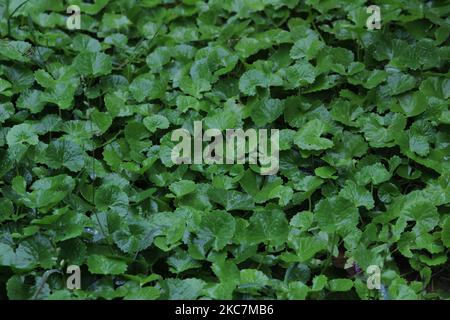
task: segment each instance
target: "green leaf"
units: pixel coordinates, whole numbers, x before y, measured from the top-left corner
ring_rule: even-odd
[[[366,185],[369,183],[376,185],[389,180],[391,177],[391,175],[381,163],[376,163],[372,165],[365,166],[358,171],[355,176],[356,182],[360,185]]]
[[[318,253],[326,249],[327,244],[325,240],[314,237],[295,237],[289,242],[291,242],[290,246],[296,251],[296,261],[301,262],[307,262],[312,258]]]
[[[111,275],[116,275],[124,273],[127,269],[127,263],[122,260],[116,258],[108,257],[100,255],[90,255],[87,260],[87,264],[90,272],[94,274]]]
[[[335,291],[339,292],[348,291],[353,287],[353,281],[349,279],[333,279],[328,282],[328,285],[331,291]]]
[[[416,116],[420,114],[426,110],[427,104],[426,97],[422,92],[417,91],[417,92],[405,94],[399,98],[399,107],[400,105],[399,111],[408,117]],[[398,111],[395,108],[394,111]]]
[[[332,167],[326,166],[322,167],[319,167],[314,170],[314,173],[321,178],[326,179],[336,179],[336,176],[332,175],[337,171]]]
[[[171,268],[171,272],[176,273],[180,273],[185,271],[188,270],[201,267],[201,263],[191,258],[187,252],[183,251],[177,251],[174,255],[170,256],[167,260],[168,263]]]
[[[32,269],[38,266],[49,269],[55,264],[56,260],[56,251],[54,247],[48,238],[39,235],[35,235],[35,236],[24,241],[20,243],[20,244],[16,250],[16,255],[15,259],[14,266],[19,269]]]
[[[290,57],[293,59],[301,59],[306,58],[306,60],[310,60],[316,57],[320,50],[324,48],[324,45],[322,41],[320,41],[316,33],[315,33],[308,29],[306,36],[296,41],[290,52]]]
[[[134,79],[129,88],[130,91],[133,97],[136,101],[141,102],[147,99],[151,100],[160,98],[164,95],[165,89],[165,83],[160,79],[158,79],[152,74],[149,73],[141,75]]]
[[[69,140],[63,139],[59,139],[50,143],[46,150],[43,158],[43,162],[51,168],[56,169],[60,168],[63,166],[74,172],[80,171],[84,167],[85,163],[85,159],[83,151],[79,145]]]
[[[82,52],[74,59],[73,66],[81,75],[86,76],[92,76],[96,77],[109,74],[112,70],[112,62],[110,56],[101,52]]]
[[[321,291],[327,284],[327,277],[324,275],[314,276],[312,287],[311,290],[314,291]]]
[[[245,235],[247,241],[252,244],[263,243],[267,243],[271,245],[276,246],[283,244],[286,240],[288,235],[288,222],[283,211],[275,208],[270,209],[265,209],[254,213],[249,220],[250,224]]]
[[[297,282],[292,282],[289,284],[288,295],[288,299],[291,300],[305,300],[309,290],[308,286],[299,281],[295,281]]]
[[[152,115],[154,116],[147,117],[143,119],[143,123],[147,129],[148,130],[153,133],[154,132],[158,129],[166,129],[168,128],[170,124],[167,118],[161,115]]]
[[[405,74],[398,72],[389,75],[387,79],[387,83],[385,87],[384,87],[390,95],[397,95],[403,93],[412,89],[416,86],[416,81],[414,77],[408,74]]]
[[[126,214],[128,210],[129,199],[126,193],[121,190],[119,186],[113,185],[101,185],[95,193],[95,197],[94,202],[97,209],[102,211],[110,209],[111,210],[121,214]]]
[[[94,125],[97,127],[101,134],[105,133],[112,124],[112,118],[110,114],[105,112],[99,112],[98,110],[94,110],[91,115],[91,119]]]
[[[28,62],[29,60],[24,54],[31,48],[31,44],[27,42],[21,41],[7,41],[3,40],[1,41],[0,42],[0,57],[18,61],[21,62]]]
[[[16,125],[9,130],[6,138],[8,145],[12,146],[18,144],[23,144],[25,143],[30,145],[34,145],[38,144],[39,140],[37,135],[32,125],[24,123],[22,124]]]
[[[250,96],[254,96],[256,93],[256,87],[268,88],[271,86],[277,86],[282,85],[282,78],[275,74],[265,73],[262,71],[253,69],[248,71],[243,74],[239,81],[239,87],[240,91],[246,95]]]
[[[251,116],[255,124],[259,126],[264,126],[269,123],[273,122],[283,113],[284,105],[283,101],[278,99],[265,99],[260,102],[253,105],[252,112]]]
[[[308,122],[298,131],[294,137],[294,142],[300,149],[307,150],[321,150],[330,148],[333,146],[333,142],[326,138],[319,137],[325,132],[325,124],[321,120],[315,119]]]
[[[356,183],[350,180],[347,180],[345,185],[339,193],[339,197],[340,196],[350,201],[357,207],[363,206],[370,211],[374,206],[374,201],[372,196],[370,192],[362,186],[357,185]]]
[[[449,144],[450,99],[448,1],[379,1],[382,19],[380,30],[367,30],[367,1],[295,0],[189,0],[95,1],[2,0],[0,6],[0,271],[0,299],[69,300],[151,300],[155,299],[220,300],[322,299],[443,300],[450,298],[443,270],[448,266],[450,182]],[[277,168],[265,176],[263,157],[255,163],[204,163],[176,164],[170,159],[174,147],[183,145],[193,153],[192,134],[202,121],[202,152],[213,143],[203,133],[210,129],[222,132],[224,140],[230,130],[278,130]],[[82,289],[65,289],[69,265],[81,266]],[[69,30],[66,23],[77,15],[65,11],[70,3],[81,8],[81,30]],[[380,267],[382,289],[367,289],[371,266]],[[173,142],[178,128],[192,135]],[[257,141],[262,157],[264,141]]]
[[[14,113],[15,112],[13,104],[9,102],[5,103],[0,103],[0,124],[4,122],[10,118]]]
[[[268,284],[269,280],[269,278],[261,271],[253,269],[244,269],[240,271],[240,285],[242,286],[249,285],[253,287],[262,287]]]
[[[330,233],[337,232],[342,235],[347,234],[355,229],[359,219],[359,214],[357,208],[345,198],[333,196],[320,200],[315,207],[315,219],[322,230]]]
[[[227,245],[232,238],[234,234],[236,226],[236,222],[232,215],[223,211],[213,211],[209,212],[205,212],[202,216],[198,231],[198,236],[201,238],[205,238],[205,240],[213,240],[213,245],[215,250],[220,250]]]
[[[307,62],[303,61],[304,62],[299,62],[291,66],[286,69],[286,73],[287,87],[290,89],[311,84],[315,81],[317,75],[316,70],[313,65]]]
[[[237,191],[231,190],[223,191],[225,190],[212,189],[209,194],[211,201],[221,204],[227,211],[236,210],[252,210],[254,207],[254,201],[251,196]]]
[[[193,300],[197,298],[202,295],[203,289],[205,285],[204,281],[195,278],[181,279],[176,279],[170,278],[165,280],[163,286],[166,290],[166,299],[171,300]]]
[[[169,187],[170,191],[173,192],[176,197],[180,197],[184,196],[193,192],[195,192],[196,188],[196,183],[190,180],[182,180],[177,182],[172,183]]]
[[[46,104],[46,102],[44,98],[43,92],[38,90],[27,90],[22,93],[21,94],[17,101],[17,106],[20,108],[25,109],[29,109],[31,113],[37,113],[41,112]]]
[[[16,257],[13,248],[8,245],[1,243],[0,244],[0,265],[3,266],[14,266]]]
[[[148,286],[146,287],[142,287],[127,293],[127,294],[124,298],[124,300],[155,300],[159,298],[161,294],[159,289],[155,287]]]

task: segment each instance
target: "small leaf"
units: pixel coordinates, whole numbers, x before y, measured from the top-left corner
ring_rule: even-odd
[[[110,275],[114,275],[123,274],[127,269],[127,264],[123,261],[116,258],[108,257],[100,255],[90,255],[87,260],[87,264],[90,272],[94,274]]]

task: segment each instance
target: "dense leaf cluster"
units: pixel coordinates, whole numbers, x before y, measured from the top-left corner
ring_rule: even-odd
[[[332,299],[336,298],[419,299],[448,297],[450,230],[449,206],[450,156],[449,2],[412,0],[349,1],[307,0],[89,0],[0,0],[0,297],[4,299],[233,299]],[[274,176],[261,176],[257,165],[174,165],[170,159],[172,130],[182,127],[192,131],[193,122],[201,119],[207,128],[280,129],[280,171]],[[70,265],[81,266],[82,290],[66,289],[66,268]],[[367,30],[368,4],[379,4],[383,21],[381,30]],[[72,3],[81,7],[81,30],[66,29],[67,8]],[[369,290],[366,282],[371,264],[381,269],[381,289]]]

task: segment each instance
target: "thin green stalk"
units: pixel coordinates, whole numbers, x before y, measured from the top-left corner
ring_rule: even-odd
[[[21,8],[31,0],[26,0],[22,3],[8,16],[7,21],[8,37],[12,38],[11,37],[11,20],[14,14]],[[9,13],[9,7],[10,1],[8,0],[7,5],[7,13]]]
[[[42,290],[44,286],[47,281],[49,276],[54,273],[61,273],[61,271],[56,269],[53,269],[45,271],[38,286],[31,299],[32,300],[36,300],[39,294]]]

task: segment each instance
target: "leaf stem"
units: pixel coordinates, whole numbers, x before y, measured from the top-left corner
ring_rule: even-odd
[[[11,37],[11,19],[16,12],[22,7],[30,1],[31,0],[26,0],[18,6],[16,8],[12,13],[8,16],[7,21],[8,37],[12,38]],[[9,8],[10,0],[8,0],[7,5],[7,11],[9,14]]]
[[[44,272],[43,277],[42,275],[40,283],[39,285],[32,297],[31,300],[36,300],[40,292],[42,291],[43,287],[47,281],[48,278],[51,274],[56,273],[61,273],[61,271],[57,269],[52,269]]]

